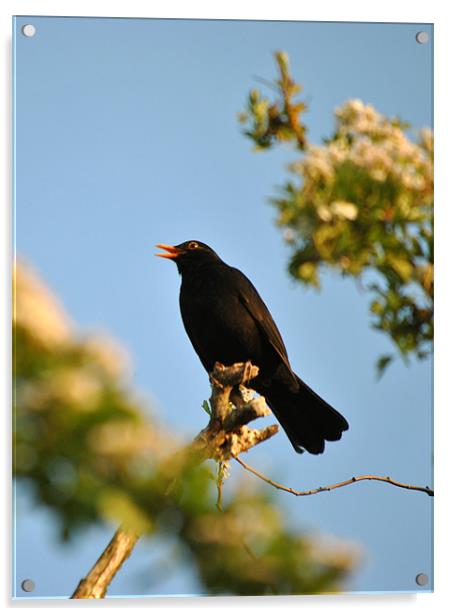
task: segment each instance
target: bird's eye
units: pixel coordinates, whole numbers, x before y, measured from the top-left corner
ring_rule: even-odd
[[[188,248],[191,249],[195,249],[199,247],[198,243],[194,241],[193,241],[189,243]]]

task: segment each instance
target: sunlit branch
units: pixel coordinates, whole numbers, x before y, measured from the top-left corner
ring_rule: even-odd
[[[82,579],[71,597],[72,599],[93,598],[97,599],[104,598],[108,587],[110,583],[125,561],[130,555],[135,545],[139,538],[139,535],[131,531],[119,527],[107,547],[84,579]]]
[[[187,464],[198,464],[207,459],[213,459],[223,464],[229,459],[246,451],[276,434],[279,426],[268,426],[260,430],[248,428],[247,424],[253,420],[268,414],[268,410],[260,398],[247,401],[240,395],[241,387],[257,375],[259,369],[248,362],[227,367],[217,364],[210,375],[212,390],[210,401],[210,419],[207,427],[196,436],[191,444],[173,457],[177,459],[176,468],[182,468]],[[120,526],[115,533],[109,544],[85,578],[81,580],[71,599],[91,598],[104,598],[110,583],[125,561],[129,557],[139,538],[139,534]],[[169,494],[177,480],[177,469],[175,475],[171,478],[164,496]],[[221,482],[219,482],[219,505],[221,508]],[[231,411],[231,398],[235,405]]]

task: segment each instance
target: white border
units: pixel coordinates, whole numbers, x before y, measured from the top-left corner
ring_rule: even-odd
[[[382,609],[394,609],[399,614],[447,613],[449,583],[451,532],[450,528],[452,492],[448,475],[452,433],[452,405],[448,385],[450,366],[448,351],[452,346],[450,327],[452,309],[448,295],[447,284],[452,264],[448,242],[452,227],[450,191],[446,194],[446,178],[451,176],[450,169],[451,116],[452,102],[447,86],[450,81],[450,61],[452,57],[448,3],[442,0],[399,2],[388,0],[369,2],[361,0],[336,0],[259,2],[230,0],[223,4],[205,0],[168,0],[161,2],[131,0],[116,2],[97,0],[41,0],[15,1],[3,0],[0,6],[2,43],[1,84],[6,96],[2,97],[2,133],[6,137],[0,150],[0,182],[2,198],[0,225],[4,239],[0,253],[0,277],[6,298],[5,310],[1,312],[5,343],[2,348],[0,372],[1,384],[0,391],[4,392],[3,408],[3,452],[4,473],[1,482],[0,501],[6,505],[1,508],[2,521],[1,552],[9,564],[11,515],[10,468],[10,343],[11,175],[11,15],[41,15],[239,19],[291,19],[319,21],[417,22],[435,24],[435,122],[436,144],[436,271],[435,408],[435,492],[435,590],[433,594],[374,596],[363,595],[273,598],[262,598],[111,600],[103,602],[75,603],[60,600],[15,602],[9,600],[11,589],[11,570],[7,564],[8,575],[0,575],[0,587],[4,607],[21,611],[33,607],[49,609],[109,608],[151,610],[156,613],[183,609],[187,613],[214,609],[216,615],[232,610],[241,612],[257,609],[262,615],[278,608],[282,610],[304,609],[319,614],[334,612],[335,616],[380,613]]]
[[[224,19],[259,19],[278,20],[291,19],[321,21],[426,22],[436,21],[439,16],[444,14],[445,10],[441,3],[434,0],[429,2],[413,0],[408,3],[397,3],[392,0],[381,0],[377,3],[366,3],[353,0],[344,0],[339,3],[332,0],[320,0],[316,2],[301,2],[295,3],[288,0],[281,0],[277,3],[269,3],[232,0],[222,4],[210,2],[206,0],[192,0],[188,2],[181,0],[168,0],[164,2],[133,0],[110,2],[99,0],[58,1],[54,0],[23,0],[9,1],[5,0],[1,9],[7,8],[9,14],[34,15],[44,15],[151,17],[203,18]]]

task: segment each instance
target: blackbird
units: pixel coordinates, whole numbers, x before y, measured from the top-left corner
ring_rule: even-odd
[[[180,309],[184,326],[194,348],[207,372],[211,372],[216,361],[226,365],[249,360],[260,369],[259,373],[249,385],[265,398],[267,403],[284,429],[295,450],[300,454],[304,449],[313,454],[323,453],[326,441],[338,441],[348,426],[346,419],[311,389],[291,368],[285,346],[280,333],[268,309],[250,280],[239,270],[226,264],[210,247],[199,241],[191,240],[175,246],[160,244],[156,245],[167,252],[155,255],[175,261],[182,279],[180,293]]]

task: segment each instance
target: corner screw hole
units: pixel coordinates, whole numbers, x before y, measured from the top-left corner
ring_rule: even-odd
[[[420,44],[424,44],[428,43],[429,39],[429,37],[428,33],[424,31],[421,31],[416,34],[416,41]]]
[[[428,582],[428,576],[424,573],[420,573],[416,576],[415,580],[418,586],[425,586]]]
[[[22,27],[22,33],[25,37],[29,38],[34,37],[36,33],[36,29],[34,25],[30,24],[27,24]]]
[[[23,590],[26,592],[32,592],[35,588],[35,584],[33,580],[29,579],[26,579],[22,581],[21,586],[22,590]]]

